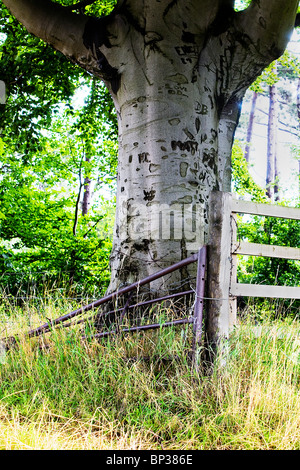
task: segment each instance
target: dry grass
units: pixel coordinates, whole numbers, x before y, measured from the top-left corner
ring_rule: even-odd
[[[128,449],[137,450],[142,450],[147,448],[147,443],[151,442],[151,433],[146,434],[133,430],[129,432],[121,429],[119,423],[113,422],[102,423],[98,425],[93,421],[90,423],[70,418],[68,419],[45,410],[36,420],[34,416],[29,419],[25,419],[18,414],[8,415],[4,408],[0,410],[0,450],[100,450],[124,450]]]
[[[191,327],[173,328],[100,341],[82,342],[76,330],[55,331],[48,336],[49,349],[40,350],[37,340],[23,341],[18,349],[3,355],[0,367],[0,449],[164,449],[168,450],[201,449],[270,449],[283,450],[300,449],[300,396],[299,389],[300,367],[300,331],[298,321],[263,321],[260,327],[254,327],[249,320],[237,328],[212,367],[196,373],[186,356],[191,344]],[[2,322],[8,319],[14,327],[21,321],[19,328],[24,328],[24,314],[6,311],[2,313]],[[31,326],[35,323],[32,311]]]

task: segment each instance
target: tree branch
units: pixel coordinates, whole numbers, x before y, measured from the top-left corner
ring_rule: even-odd
[[[109,42],[107,36],[107,28],[110,22],[114,22],[112,18],[95,19],[81,13],[73,13],[71,8],[62,6],[49,0],[2,0],[5,6],[9,9],[13,16],[23,24],[28,31],[48,43],[61,52],[69,59],[92,73],[105,80],[110,80],[110,75],[115,74],[115,70],[109,66],[106,59],[101,51],[101,47]],[[93,37],[95,28],[96,22],[97,40]]]
[[[284,52],[293,30],[295,24],[298,5],[298,0],[271,0],[252,0],[250,6],[245,10],[240,13],[240,23],[245,33],[249,36],[256,48],[258,53],[263,57],[276,59]]]
[[[79,187],[76,201],[75,208],[74,220],[73,227],[73,236],[76,237],[77,227],[78,224],[79,208],[80,201],[83,184],[81,180],[81,169],[80,167],[79,176]]]
[[[77,49],[79,49],[80,53],[86,55],[87,51],[84,49],[82,38],[84,31],[85,25],[88,20],[87,16],[72,13],[66,8],[49,0],[3,0],[3,2],[14,16],[24,25],[29,32],[45,41],[68,56],[78,56]]]

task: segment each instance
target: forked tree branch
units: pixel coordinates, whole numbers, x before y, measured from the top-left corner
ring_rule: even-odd
[[[23,24],[28,31],[48,43],[61,52],[68,58],[82,67],[107,80],[107,73],[103,73],[99,67],[100,43],[98,54],[85,42],[85,38],[89,33],[91,17],[80,13],[73,13],[70,8],[64,7],[49,0],[2,0],[5,6],[9,9],[13,16]],[[105,22],[98,24],[99,35],[101,32],[102,23],[103,25],[102,35],[106,35]]]
[[[297,11],[299,0],[253,0],[247,9],[240,13],[240,22],[245,32],[251,39],[257,50],[262,57],[272,57],[274,61],[284,52],[295,25]]]

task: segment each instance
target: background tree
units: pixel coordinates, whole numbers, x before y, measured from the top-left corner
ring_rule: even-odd
[[[252,97],[251,108],[247,130],[247,137],[245,149],[245,158],[248,164],[249,164],[250,160],[250,155],[251,147],[253,132],[253,128],[255,116],[256,107],[258,95],[258,90],[257,92],[254,88]]]
[[[279,200],[278,187],[278,165],[277,161],[278,135],[277,129],[278,125],[278,106],[277,77],[277,64],[275,61],[272,75],[274,76],[272,82],[269,86],[269,112],[268,116],[267,155],[267,164],[266,187],[267,194],[271,201]]]
[[[238,136],[239,140],[245,140],[245,159],[250,153],[250,149],[254,149],[253,159],[249,164],[250,171],[253,175],[261,173],[261,179],[256,179],[262,185],[266,185],[266,190],[273,202],[283,197],[284,183],[279,175],[280,163],[290,167],[288,160],[293,154],[293,150],[299,137],[299,132],[297,123],[296,96],[297,83],[299,74],[299,61],[291,51],[285,51],[284,55],[265,69],[261,76],[251,85],[250,90],[246,95],[245,100],[244,112],[239,126]],[[262,138],[268,143],[263,147],[260,143]],[[288,187],[291,199],[291,181],[288,181]],[[285,148],[281,145],[283,138],[286,142]],[[264,166],[266,166],[266,173],[263,177]],[[270,171],[273,167],[273,173],[272,177]],[[247,135],[244,129],[247,128]]]

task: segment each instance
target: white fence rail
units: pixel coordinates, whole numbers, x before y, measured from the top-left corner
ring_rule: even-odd
[[[230,294],[234,296],[268,297],[277,298],[300,299],[300,287],[278,286],[243,284],[239,284],[236,279],[237,259],[237,255],[244,255],[279,258],[283,259],[300,260],[300,248],[296,248],[283,246],[269,245],[242,242],[238,242],[236,238],[236,228],[233,233],[231,248],[232,261],[234,277],[231,279]],[[258,204],[250,202],[238,200],[232,198],[232,206],[231,213],[236,223],[236,214],[240,213],[296,220],[300,220],[300,209],[288,207],[265,204]]]
[[[283,259],[300,260],[300,248],[250,243],[237,240],[237,213],[297,220],[300,220],[300,209],[289,207],[255,203],[236,199],[230,193],[212,192],[210,202],[210,231],[208,273],[208,282],[209,296],[207,321],[208,321],[207,331],[211,341],[216,343],[221,336],[226,337],[236,322],[236,300],[238,296],[300,299],[300,287],[243,284],[237,282],[237,270],[238,256],[243,255],[279,258]]]

